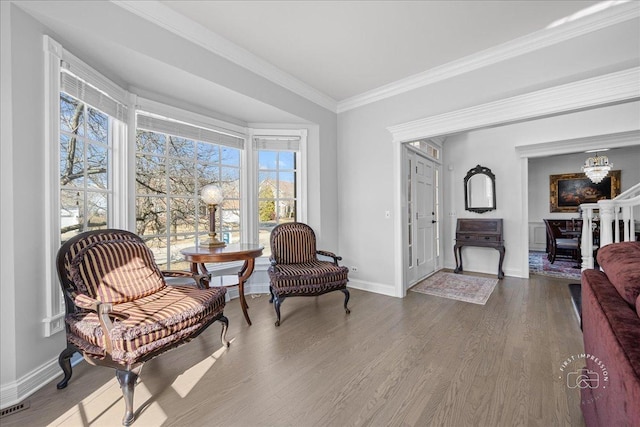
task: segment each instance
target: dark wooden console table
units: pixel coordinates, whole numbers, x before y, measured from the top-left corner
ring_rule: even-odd
[[[463,271],[462,248],[464,246],[489,247],[498,250],[500,254],[498,270],[498,278],[501,279],[505,276],[502,268],[505,252],[503,237],[503,223],[502,219],[481,219],[465,218],[457,220],[456,237],[456,242],[454,248],[454,253],[456,261],[456,266],[455,273],[460,273]]]

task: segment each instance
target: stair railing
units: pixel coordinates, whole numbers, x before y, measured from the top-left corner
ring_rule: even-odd
[[[640,182],[611,200],[601,200],[596,203],[586,203],[580,205],[583,221],[581,241],[582,270],[594,268],[594,251],[600,247],[616,242],[636,240],[636,222],[640,223],[640,218],[636,219],[638,215],[634,213],[634,209],[640,207]],[[598,216],[599,218],[599,234],[594,242],[594,231],[598,226]]]

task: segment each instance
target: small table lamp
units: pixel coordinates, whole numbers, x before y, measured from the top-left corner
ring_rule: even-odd
[[[209,239],[207,245],[210,247],[223,247],[227,245],[223,242],[219,241],[216,237],[215,226],[215,217],[216,207],[225,199],[221,188],[212,184],[202,186],[201,193],[201,199],[209,206]]]

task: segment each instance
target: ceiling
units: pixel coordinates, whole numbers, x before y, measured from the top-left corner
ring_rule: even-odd
[[[160,1],[173,10],[272,64],[338,102],[393,82],[543,29],[556,21],[595,5],[598,1],[549,1],[545,0],[523,1],[310,1],[197,1]]]
[[[429,72],[508,42],[542,30],[557,22],[603,5],[613,5],[627,0],[603,2],[574,0],[564,1],[529,0],[421,1],[149,1],[131,0],[95,1],[13,1],[16,5],[54,31],[54,36],[76,55],[134,93],[205,114],[212,112],[220,119],[238,123],[302,123],[306,120],[196,75],[184,69],[141,54],[120,38],[113,36],[112,19],[128,20],[133,14],[272,80],[301,95],[326,108],[335,112],[340,103],[421,73]],[[132,33],[142,38],[149,35]]]

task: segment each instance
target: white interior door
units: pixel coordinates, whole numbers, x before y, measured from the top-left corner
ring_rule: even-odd
[[[434,207],[434,190],[433,186],[434,170],[433,162],[417,155],[416,164],[416,237],[415,241],[416,245],[416,254],[417,278],[419,279],[427,275],[435,270],[434,243],[435,242],[434,235],[435,216]]]
[[[436,193],[434,188],[435,166],[434,162],[412,151],[407,149],[405,160],[407,178],[405,188],[406,202],[406,224],[405,274],[406,280],[404,284],[408,287],[435,271],[436,261],[436,220],[435,203]]]

